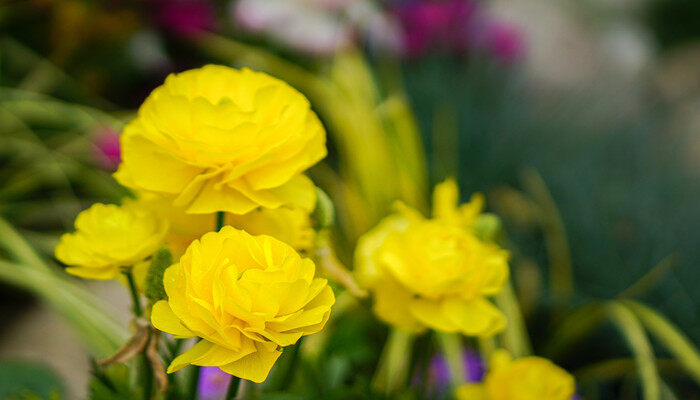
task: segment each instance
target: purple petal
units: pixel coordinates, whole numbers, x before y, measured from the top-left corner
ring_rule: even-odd
[[[198,388],[199,397],[203,400],[213,400],[222,398],[227,392],[231,376],[222,371],[217,367],[201,367]]]

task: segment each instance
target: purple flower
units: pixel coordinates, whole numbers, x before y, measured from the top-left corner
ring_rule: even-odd
[[[187,37],[192,37],[204,31],[213,29],[216,22],[215,11],[212,3],[206,0],[152,0],[156,10],[156,16],[159,23],[167,30],[176,35]]]
[[[119,134],[115,131],[108,127],[104,127],[97,130],[94,135],[93,143],[95,159],[104,170],[115,171],[120,162],[120,153]]]
[[[417,371],[412,380],[414,385],[426,385],[431,388],[430,392],[436,396],[442,394],[449,387],[450,381],[450,376],[449,367],[444,357],[440,354],[436,354],[431,360],[430,364],[427,371]],[[485,371],[484,364],[480,356],[476,351],[470,350],[465,350],[462,356],[462,360],[464,372],[464,378],[466,382],[480,382],[483,378]]]
[[[218,367],[201,367],[198,385],[198,391],[199,397],[203,400],[208,400],[221,399],[226,393],[231,379],[231,375],[227,374],[219,369]]]
[[[449,0],[440,2],[422,2],[414,1],[397,6],[394,11],[403,28],[404,34],[404,48],[409,56],[419,56],[435,46],[452,51],[464,51],[468,47],[472,31],[473,20],[478,8],[476,2],[468,0]]]
[[[485,47],[493,56],[497,60],[506,63],[511,63],[519,61],[524,57],[526,49],[524,37],[522,33],[516,26],[500,21],[493,21],[486,26],[485,39]]]

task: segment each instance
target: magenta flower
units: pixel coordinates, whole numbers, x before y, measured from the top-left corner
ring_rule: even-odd
[[[111,128],[104,127],[99,129],[98,129],[94,135],[93,141],[94,153],[97,163],[104,169],[110,171],[115,171],[120,163],[120,153],[119,134]]]
[[[404,48],[409,56],[419,56],[434,47],[455,51],[464,51],[468,47],[473,27],[473,19],[478,7],[474,1],[462,0],[449,0],[440,2],[423,2],[415,1],[397,6],[394,11],[403,28],[404,36]]]
[[[214,7],[210,1],[204,0],[153,0],[157,19],[160,25],[175,35],[186,37],[193,37],[200,33],[214,28],[216,20]]]
[[[231,375],[227,374],[219,369],[218,367],[201,367],[200,376],[198,383],[198,390],[199,398],[203,400],[210,400],[221,399],[226,394],[231,379]]]
[[[427,371],[417,371],[412,380],[412,384],[421,386],[426,385],[430,387],[429,392],[436,396],[443,394],[450,384],[450,374],[447,362],[441,354],[436,354],[431,360],[430,364]],[[483,378],[485,371],[484,364],[478,352],[471,350],[465,350],[462,355],[462,362],[465,382],[480,382]]]
[[[503,22],[497,21],[493,21],[487,25],[484,39],[486,48],[495,59],[504,63],[511,63],[519,61],[525,56],[526,50],[525,40],[522,32],[516,26]]]

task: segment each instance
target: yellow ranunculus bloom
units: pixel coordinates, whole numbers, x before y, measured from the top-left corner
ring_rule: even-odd
[[[484,297],[494,295],[501,290],[508,277],[507,253],[496,245],[478,239],[468,227],[466,219],[446,218],[444,212],[437,214],[435,219],[426,219],[417,211],[401,205],[398,212],[384,219],[378,226],[360,238],[355,254],[356,272],[360,282],[374,293],[374,313],[386,322],[408,331],[415,332],[428,328],[446,332],[458,332],[474,336],[491,336],[504,328],[505,321],[504,315]],[[437,203],[446,211],[448,202],[440,199]],[[444,186],[439,186],[435,192],[444,191]],[[474,205],[466,205],[464,209],[472,209]]]
[[[269,235],[291,246],[298,251],[307,254],[313,249],[316,233],[311,224],[311,218],[307,212],[299,208],[280,207],[276,209],[259,208],[243,215],[227,214],[225,220],[227,224],[243,230],[253,235]]]
[[[546,359],[532,356],[513,360],[506,350],[497,350],[489,362],[489,370],[482,383],[464,385],[457,389],[456,396],[458,400],[569,400],[575,395],[575,382],[573,377],[566,371]]]
[[[58,260],[70,266],[65,271],[84,278],[105,280],[115,278],[120,273],[120,267],[131,266],[143,260],[155,252],[163,242],[168,228],[167,221],[128,203],[122,206],[102,204],[98,203],[79,214],[75,222],[76,232],[63,234],[54,252]]]
[[[188,213],[205,214],[221,211],[244,214],[258,207],[275,208],[285,205],[294,205],[311,212],[315,201],[314,185],[302,172],[326,156],[325,131],[306,98],[287,84],[266,74],[245,69],[239,70],[223,66],[209,65],[204,67],[169,76],[163,85],[154,90],[141,107],[136,118],[127,125],[121,137],[122,162],[115,176],[120,183],[132,189],[166,196]]]
[[[175,359],[168,368],[168,372],[174,372],[189,364],[218,367],[227,373],[256,382],[262,382],[281,353],[281,348],[296,343],[300,337],[318,332],[324,327],[335,299],[332,291],[325,279],[315,278],[315,264],[309,259],[303,258],[288,245],[269,236],[254,236],[226,225],[220,232],[210,232],[191,244],[179,262],[166,270],[164,284],[169,300],[156,303],[152,311],[152,323],[158,329],[181,338],[197,336],[203,338],[195,346]]]
[[[281,207],[275,209],[259,208],[243,215],[239,215],[227,213],[224,220],[225,225],[230,225],[254,235],[266,234],[278,239],[290,245],[298,251],[308,253],[313,248],[315,237],[315,232],[311,225],[310,214],[299,208]],[[193,241],[199,238],[205,233],[215,230],[216,220],[216,214],[187,214],[183,208],[175,207],[167,198],[146,194],[140,194],[137,200],[132,201],[135,206],[156,214],[170,222],[170,228],[166,237],[166,241],[174,257],[179,258]]]

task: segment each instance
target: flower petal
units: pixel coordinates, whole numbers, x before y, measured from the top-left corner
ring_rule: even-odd
[[[219,367],[223,371],[237,377],[259,383],[263,382],[268,375],[272,367],[282,352],[276,348],[270,350],[268,346],[263,345],[260,343],[256,343],[256,351],[236,361]]]

